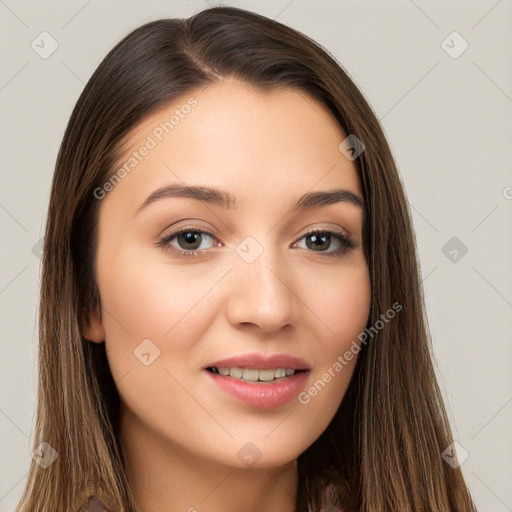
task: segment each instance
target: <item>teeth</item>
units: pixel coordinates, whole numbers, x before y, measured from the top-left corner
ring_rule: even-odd
[[[251,382],[255,382],[259,381],[264,382],[270,382],[276,379],[294,375],[297,372],[293,369],[278,368],[276,369],[256,369],[244,368],[244,369],[236,367],[232,368],[227,368],[224,367],[220,368],[214,368],[215,372],[221,375],[244,380]]]
[[[258,379],[258,370],[256,369],[244,369],[243,372],[242,379],[248,381],[257,381]]]
[[[243,373],[242,369],[238,368],[233,368],[229,369],[229,374],[231,377],[238,378],[238,379],[242,378]]]
[[[275,376],[275,371],[270,369],[271,370],[264,370],[260,369],[259,371],[258,369],[258,374],[259,380],[264,381],[270,381],[274,380]]]

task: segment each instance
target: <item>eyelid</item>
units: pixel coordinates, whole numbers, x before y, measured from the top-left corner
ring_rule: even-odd
[[[330,232],[334,234],[340,235],[352,239],[348,232],[344,229],[337,226],[332,226],[322,227],[314,226],[316,227],[307,228],[309,229],[298,238],[301,238],[311,233],[324,232]]]
[[[204,233],[211,235],[218,239],[221,237],[211,225],[206,226],[199,224],[184,224],[177,228],[173,227],[177,224],[181,224],[179,221],[167,226],[162,232],[163,233],[173,229],[173,231],[168,235],[163,235],[163,238],[169,238],[169,237],[180,233],[184,231],[192,231]],[[202,222],[198,219],[194,218],[190,218],[184,221],[193,223],[197,221],[198,222]]]

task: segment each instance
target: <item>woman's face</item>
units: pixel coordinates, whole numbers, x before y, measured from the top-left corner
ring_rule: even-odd
[[[370,307],[369,273],[362,249],[363,214],[361,192],[354,164],[338,147],[346,137],[326,109],[311,97],[287,87],[267,92],[227,80],[183,96],[182,100],[148,117],[131,136],[117,167],[117,177],[95,193],[101,202],[96,259],[96,278],[101,300],[101,317],[95,310],[83,334],[91,341],[105,342],[110,368],[121,398],[124,429],[157,441],[165,451],[185,453],[232,466],[271,467],[293,461],[321,435],[335,414],[350,381],[357,358],[358,334],[365,329]],[[200,187],[200,197],[190,187]],[[343,356],[349,350],[353,359]]]

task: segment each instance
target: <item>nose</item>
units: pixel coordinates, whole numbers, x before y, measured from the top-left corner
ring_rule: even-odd
[[[257,327],[260,332],[269,333],[278,331],[287,326],[296,324],[298,310],[298,298],[294,289],[293,277],[289,269],[285,269],[284,261],[280,260],[276,252],[266,248],[253,262],[249,263],[237,255],[235,264],[231,273],[231,291],[227,306],[226,315],[229,322],[236,327],[243,325],[252,325]]]

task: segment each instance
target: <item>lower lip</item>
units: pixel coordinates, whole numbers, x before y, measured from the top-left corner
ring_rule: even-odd
[[[284,405],[298,395],[305,386],[309,372],[301,372],[274,382],[265,383],[261,382],[251,382],[217,374],[204,370],[214,382],[217,385],[223,390],[250,406],[265,409],[270,409],[279,407]]]

